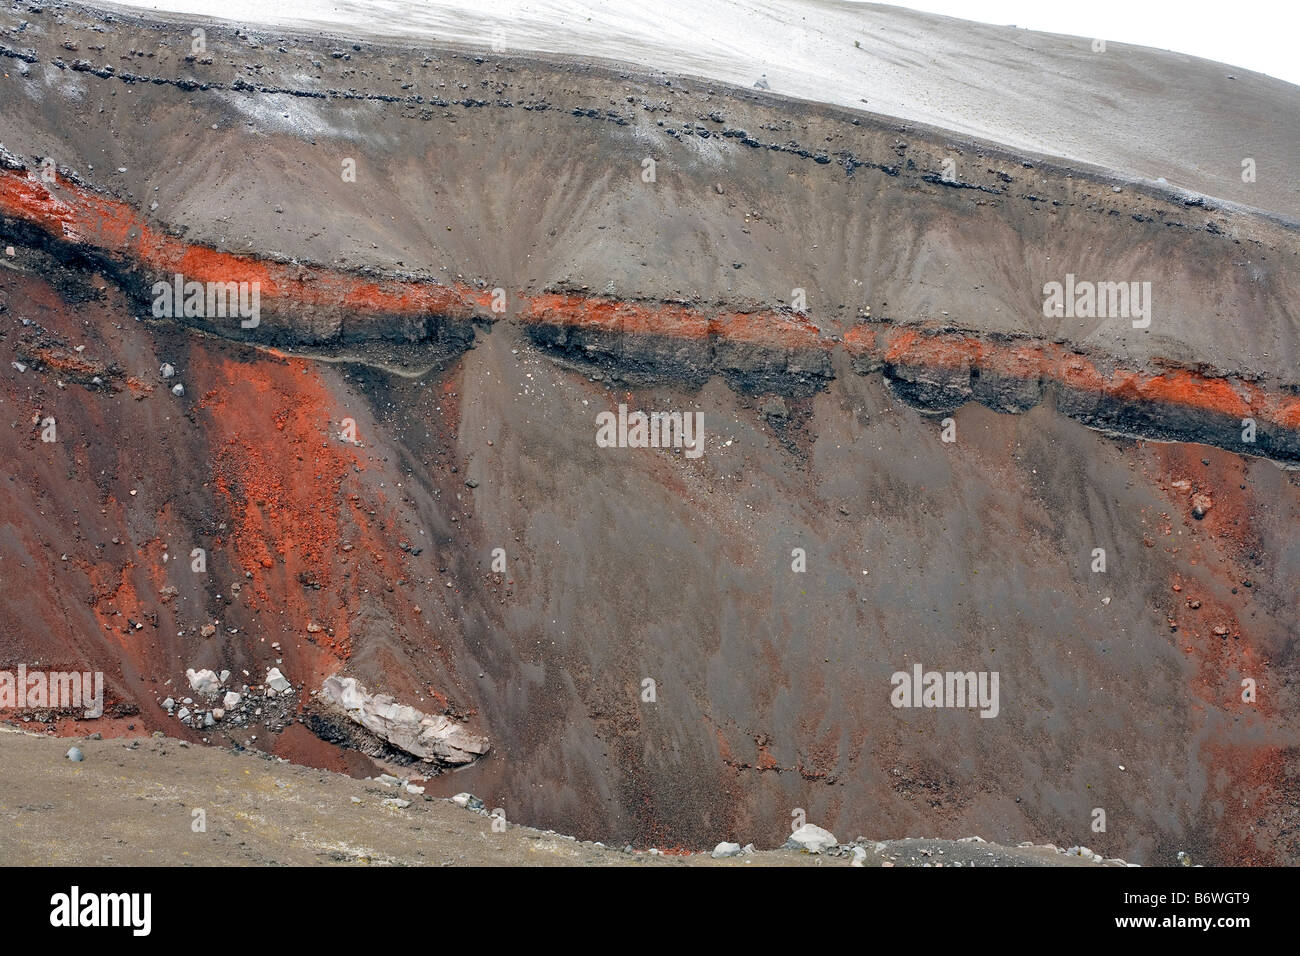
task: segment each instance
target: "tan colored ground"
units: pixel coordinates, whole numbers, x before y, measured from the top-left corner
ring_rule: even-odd
[[[625,852],[522,826],[508,825],[504,833],[493,833],[490,819],[441,799],[400,793],[395,787],[289,764],[261,754],[192,746],[173,739],[155,738],[135,742],[42,737],[0,725],[0,751],[6,771],[0,781],[0,865],[128,866],[133,865],[548,865],[552,866],[705,865],[848,865],[850,860],[790,851],[762,851],[746,857],[715,861],[706,853],[666,856]],[[865,866],[961,860],[980,865],[1092,865],[1038,847],[1010,850],[988,844],[964,844],[946,841],[902,841],[879,851],[868,842]],[[383,800],[400,796],[412,801],[407,809],[384,806]],[[65,756],[70,745],[82,748],[86,759],[74,763]],[[195,810],[204,810],[207,832],[194,832]]]

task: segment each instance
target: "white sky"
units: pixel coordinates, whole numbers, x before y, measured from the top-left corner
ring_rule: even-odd
[[[1300,85],[1300,50],[1296,49],[1300,30],[1300,0],[1088,0],[876,0],[896,6],[999,25],[1011,24],[1032,30],[1096,38],[1163,49],[1229,63]]]

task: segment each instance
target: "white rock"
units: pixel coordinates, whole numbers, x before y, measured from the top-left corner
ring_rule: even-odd
[[[271,667],[267,673],[265,684],[272,689],[281,693],[291,689],[291,684],[281,673],[277,667]]]
[[[738,843],[720,842],[714,849],[711,854],[712,859],[728,858],[741,855],[742,849]]]
[[[190,713],[189,709],[183,706],[176,714],[177,718],[182,721],[186,720]]]
[[[463,792],[456,795],[451,798],[452,802],[458,806],[463,808],[467,807],[472,798],[472,794]]]
[[[425,787],[408,783],[405,788],[407,792],[416,795],[425,794]]]
[[[224,684],[230,679],[231,673],[229,670],[223,670],[220,674],[219,678],[221,683]]]
[[[219,720],[223,718],[225,713],[222,708],[215,708],[211,711],[211,715],[214,719]]]
[[[220,690],[220,682],[216,674],[211,669],[204,669],[200,670],[188,669],[186,675],[192,689],[196,692],[208,697],[215,696]]]
[[[469,732],[461,723],[443,715],[426,714],[412,707],[399,704],[394,698],[381,694],[372,695],[354,678],[329,677],[325,681],[320,694],[321,700],[341,710],[354,721],[383,740],[403,751],[424,760],[456,765],[471,763],[490,749],[488,738]]]
[[[168,363],[164,363],[160,368],[160,373],[163,378],[170,378],[174,376],[175,370],[173,366]]]
[[[224,707],[227,709],[232,709],[238,705],[241,699],[241,694],[232,691],[225,694],[223,700]]]
[[[162,703],[162,707],[170,713],[175,707],[175,701],[171,697],[167,697]]]
[[[786,845],[788,847],[802,848],[814,853],[819,853],[823,850],[837,845],[838,841],[833,834],[826,830],[813,824],[806,823],[792,833]]]
[[[410,801],[398,798],[387,798],[382,801],[383,805],[403,809],[408,807],[411,805]]]
[[[179,397],[184,395],[185,390],[183,384],[178,383],[173,386],[171,390],[172,394]]]

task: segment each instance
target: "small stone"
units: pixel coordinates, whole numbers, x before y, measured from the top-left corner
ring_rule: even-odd
[[[738,843],[720,842],[714,849],[711,854],[712,859],[728,858],[740,855],[742,851],[741,847]]]
[[[171,391],[173,395],[179,397],[184,395],[185,390],[183,384],[178,383],[172,387]]]
[[[273,667],[268,670],[265,682],[268,687],[277,692],[282,693],[291,689],[291,685],[287,679],[282,675],[278,668]]]
[[[238,693],[232,691],[225,694],[223,700],[224,707],[229,710],[235,708],[240,702],[242,696]]]
[[[412,802],[399,798],[387,798],[382,801],[383,805],[400,809],[404,809],[410,806]]]
[[[84,760],[83,752],[78,748],[74,746],[69,749],[66,754],[66,758],[73,762],[80,762]]]
[[[175,369],[170,363],[164,363],[160,368],[160,374],[165,379],[173,377],[175,374]]]

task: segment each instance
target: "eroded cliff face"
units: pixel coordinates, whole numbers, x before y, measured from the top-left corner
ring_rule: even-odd
[[[0,649],[6,659],[106,671],[109,730],[179,729],[161,705],[193,667],[285,673],[305,700],[335,674],[492,741],[489,754],[430,783],[431,792],[474,790],[516,820],[597,839],[698,847],[732,836],[779,844],[797,807],[834,831],[1075,840],[1133,861],[1294,862],[1298,857],[1294,637],[1299,443],[1296,230],[1277,218],[879,120],[705,83],[533,59],[207,28],[207,52],[193,55],[188,25],[20,5],[0,15],[7,76],[0,122],[0,266],[4,479]],[[325,726],[307,705],[293,724],[179,730],[359,773],[397,755]],[[891,706],[891,675],[913,669],[999,673],[999,714]],[[597,416],[618,408],[702,415],[704,450],[600,446]],[[1045,317],[1044,284],[1067,280],[1150,283],[1150,316]],[[153,308],[174,278],[257,288],[256,322],[243,315]]]

